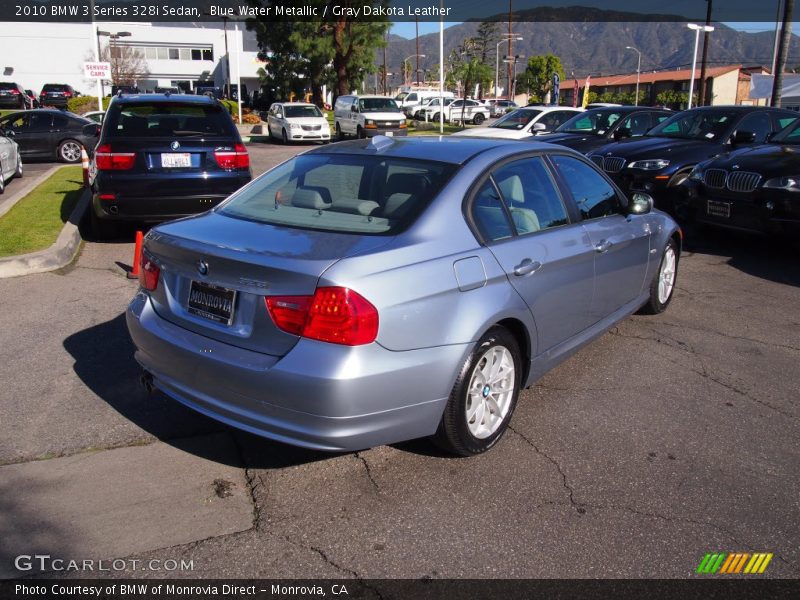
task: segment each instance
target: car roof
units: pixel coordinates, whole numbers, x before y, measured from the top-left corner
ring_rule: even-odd
[[[276,102],[275,104],[286,106],[317,106],[312,103],[302,102]]]
[[[155,93],[139,94],[125,94],[123,91],[123,95],[113,96],[115,103],[174,102],[178,100],[185,103],[200,104],[215,104],[217,100],[206,95],[176,94],[159,94]]]
[[[524,150],[528,151],[562,149],[549,144],[506,139],[457,137],[432,135],[434,136],[403,137],[391,138],[377,135],[369,140],[356,140],[337,143],[312,149],[304,154],[360,154],[431,161],[455,164],[464,164],[477,155],[497,148],[506,147],[510,150]]]
[[[43,114],[41,113],[50,114],[54,114],[63,115],[71,118],[75,118],[89,121],[81,115],[76,114],[71,112],[57,109],[49,108],[37,108],[35,109],[29,109],[5,114],[4,117],[7,116],[22,114]]]

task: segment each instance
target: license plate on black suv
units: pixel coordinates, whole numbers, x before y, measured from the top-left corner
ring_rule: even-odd
[[[712,200],[707,200],[707,215],[712,216],[726,218],[730,218],[730,213],[731,205],[729,202],[725,202]]]
[[[226,325],[230,325],[233,319],[236,291],[206,283],[196,281],[192,281],[190,291],[187,308],[189,313]]]

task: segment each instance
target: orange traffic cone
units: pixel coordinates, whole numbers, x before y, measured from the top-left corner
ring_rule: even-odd
[[[135,246],[132,269],[126,276],[131,279],[135,279],[139,277],[143,238],[143,231],[136,231]]]
[[[83,184],[86,188],[90,187],[89,176],[89,160],[88,155],[84,147],[81,147],[81,161],[83,172]]]

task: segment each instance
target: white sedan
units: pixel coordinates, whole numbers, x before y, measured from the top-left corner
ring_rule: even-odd
[[[320,141],[327,144],[331,138],[331,131],[328,121],[316,105],[308,103],[285,102],[272,104],[268,114],[268,133],[270,138],[280,140],[285,144],[295,141]]]
[[[552,106],[554,107],[540,107],[524,107],[510,112],[487,127],[471,128],[452,134],[456,136],[485,137],[491,137],[511,139],[522,139],[534,135],[538,135],[552,132],[562,124],[584,109],[578,108]]]

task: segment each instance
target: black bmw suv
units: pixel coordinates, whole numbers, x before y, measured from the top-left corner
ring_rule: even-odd
[[[679,187],[688,177],[695,165],[725,152],[756,143],[764,143],[770,135],[784,128],[800,116],[797,112],[774,108],[739,106],[713,106],[696,108],[678,113],[650,130],[643,137],[633,138],[606,145],[589,154],[589,158],[605,170],[624,191],[642,191],[651,195],[659,208],[671,211],[681,194]]]
[[[99,141],[92,156],[90,170],[92,180],[93,204],[90,214],[93,232],[98,239],[114,235],[117,221],[158,222],[208,210],[251,180],[248,152],[227,110],[217,100],[204,96],[148,94],[113,97],[104,120]]]

